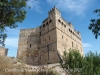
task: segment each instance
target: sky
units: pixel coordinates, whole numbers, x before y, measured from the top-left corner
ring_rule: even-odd
[[[18,28],[14,29],[7,28],[7,32],[6,32],[8,36],[5,43],[6,45],[5,47],[9,49],[8,52],[8,56],[11,57],[13,56],[16,57],[18,48],[18,44],[20,29],[24,29],[33,28],[40,26],[42,23],[42,21],[48,17],[48,11],[54,7],[55,6],[60,10],[61,14],[61,15],[67,22],[71,22],[74,27],[74,29],[78,30],[81,34],[82,38],[82,42],[84,51],[84,55],[85,54],[90,51],[94,52],[98,51],[96,52],[100,53],[100,37],[97,38],[99,39],[95,39],[94,35],[93,34],[88,28],[88,27],[90,23],[90,19],[98,18],[96,14],[95,14],[92,12],[96,9],[100,9],[100,0],[31,0],[27,2],[27,5],[31,7],[30,9],[26,8],[27,13],[26,16],[25,20],[21,23],[16,23],[18,24]]]

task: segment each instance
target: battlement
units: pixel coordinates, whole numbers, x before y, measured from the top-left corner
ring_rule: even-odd
[[[56,14],[57,15],[61,16],[61,14],[59,10],[55,7],[53,8],[48,12],[48,16],[51,17],[51,16]]]

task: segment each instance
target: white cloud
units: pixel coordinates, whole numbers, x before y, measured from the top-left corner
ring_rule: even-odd
[[[84,16],[84,12],[85,12],[89,5],[90,3],[91,5],[91,0],[47,0],[48,3],[55,5],[59,8],[60,8],[65,11],[68,12],[74,13],[72,14],[75,15],[79,15],[80,17],[80,15],[83,16]]]
[[[13,29],[7,28],[7,34],[6,32],[7,36],[7,37],[5,41],[5,46],[8,48],[13,48],[11,47],[16,48],[18,47],[18,42],[20,30],[18,29]]]
[[[40,3],[39,0],[28,0],[27,3],[28,7],[29,6],[34,10],[41,13],[40,9],[40,5],[39,7]]]
[[[92,45],[88,43],[83,43],[83,47],[86,48],[93,46]]]
[[[7,48],[8,47],[12,47],[15,48],[13,47],[17,48],[18,46],[18,38],[7,38],[5,42]]]

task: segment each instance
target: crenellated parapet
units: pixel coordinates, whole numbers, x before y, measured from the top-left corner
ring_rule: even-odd
[[[50,17],[56,14],[57,15],[61,16],[61,14],[59,10],[55,7],[51,9],[48,13],[48,17]]]
[[[72,35],[76,37],[77,39],[81,41],[81,36],[80,32],[75,30],[71,22],[66,22],[62,17],[57,19],[58,20],[57,25],[58,28],[62,30],[61,31],[62,31],[66,34],[70,36],[70,35],[71,34]],[[70,33],[69,35],[68,33],[69,33]],[[62,29],[62,28],[63,28],[64,29]]]

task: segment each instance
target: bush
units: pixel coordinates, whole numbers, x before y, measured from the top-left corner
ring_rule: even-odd
[[[14,59],[8,58],[9,57],[0,56],[0,75],[59,75],[57,72],[52,70],[53,69],[49,69],[42,71],[37,71],[39,72],[33,71],[35,72],[30,72],[23,70],[25,71],[21,71],[21,67],[23,69],[25,69],[25,64],[24,66],[22,62],[21,64],[16,66],[14,65],[15,63]],[[14,71],[7,71],[7,68],[9,70],[13,69],[11,70],[15,69],[13,68],[18,69],[18,72]]]

